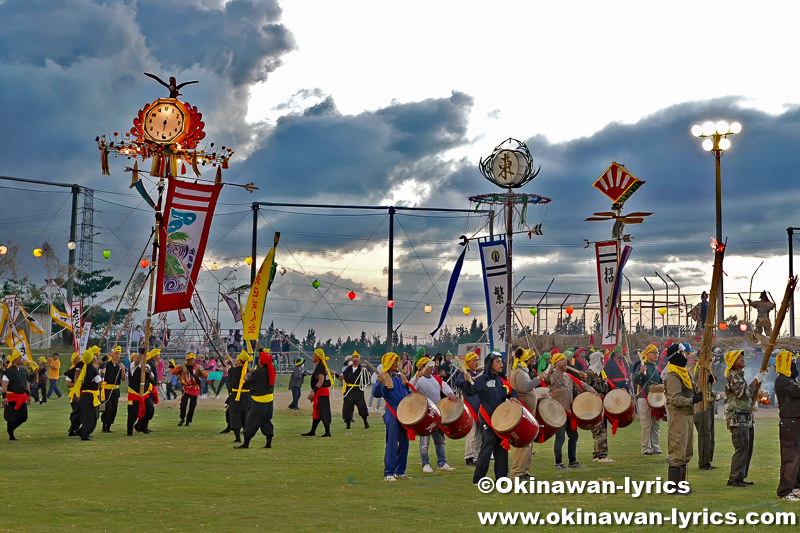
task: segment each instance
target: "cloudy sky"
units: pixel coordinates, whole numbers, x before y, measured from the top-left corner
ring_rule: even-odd
[[[793,2],[702,4],[680,1],[658,6],[641,2],[409,1],[399,4],[350,0],[176,0],[172,1],[6,0],[0,2],[0,121],[7,130],[0,148],[0,175],[79,184],[95,189],[95,264],[126,280],[146,240],[152,215],[128,187],[127,161],[111,159],[111,176],[101,176],[95,135],[127,130],[141,106],[167,94],[142,72],[201,82],[184,88],[182,98],[203,111],[208,140],[237,150],[226,181],[259,185],[255,195],[233,187],[223,190],[206,258],[220,269],[201,275],[201,296],[215,309],[217,283],[250,254],[253,201],[470,208],[467,196],[494,191],[477,171],[477,162],[508,136],[525,141],[542,171],[524,190],[553,198],[547,209],[528,209],[527,223],[543,222],[544,236],[515,240],[518,290],[541,291],[555,278],[551,291],[595,294],[594,253],[583,242],[608,238],[611,224],[582,222],[588,215],[609,209],[609,201],[590,186],[614,160],[647,182],[626,205],[626,209],[655,212],[642,226],[629,226],[635,248],[627,272],[634,294],[649,294],[646,276],[664,299],[663,285],[654,273],[669,274],[687,295],[708,289],[712,257],[707,243],[715,232],[714,159],[690,133],[691,125],[709,120],[739,121],[744,127],[722,159],[724,232],[729,244],[725,268],[729,304],[735,303],[761,261],[753,289],[768,289],[779,300],[787,273],[787,227],[796,225],[800,79],[796,74],[793,37],[800,6]],[[321,338],[385,332],[386,273],[388,220],[384,211],[261,208],[258,220],[261,259],[275,229],[283,234],[276,260],[288,269],[270,292],[266,321],[302,335],[312,326]],[[461,234],[474,234],[487,223],[481,215],[403,213],[395,224],[395,321],[405,335],[424,336],[436,322]],[[69,191],[3,182],[4,216],[0,224],[0,243],[19,243],[25,269],[40,280],[44,272],[30,252],[47,240],[67,256]],[[471,248],[448,325],[467,322],[459,309],[468,305],[479,318],[485,313],[477,250]],[[247,270],[241,265],[226,285],[247,283]],[[228,312],[221,312],[223,326],[232,326]],[[430,316],[421,311],[426,302],[435,308]],[[345,296],[352,288],[359,296],[352,302]],[[323,283],[319,292],[310,285],[317,278]]]

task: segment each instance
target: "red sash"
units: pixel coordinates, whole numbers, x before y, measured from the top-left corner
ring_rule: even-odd
[[[139,404],[137,419],[143,419],[146,411],[145,406],[145,402],[146,398],[150,393],[152,388],[152,384],[145,395],[141,396],[136,392],[128,388],[128,393],[127,398],[128,402],[138,402]]]
[[[407,433],[408,439],[411,441],[415,440],[416,436],[416,435],[413,430],[406,428],[401,423],[401,426],[405,428]],[[395,411],[387,402],[385,404],[387,408],[399,423],[399,420]],[[410,383],[409,382],[409,387],[411,387]]]
[[[508,440],[500,435],[494,429],[491,423],[491,418],[486,411],[482,404],[480,407],[480,413],[483,419],[487,424],[497,435],[501,440],[501,445],[506,451],[510,450],[510,444]]]
[[[16,410],[20,410],[23,404],[26,404],[29,398],[28,393],[15,393],[10,391],[6,393],[9,404],[14,403],[16,404],[14,408]]]
[[[195,384],[196,385],[187,386],[183,387],[183,392],[191,396],[199,396],[201,392],[201,390],[200,386]]]
[[[320,387],[315,393],[312,404],[313,408],[312,417],[313,420],[317,420],[322,419],[319,412],[318,401],[320,396],[329,397],[330,395],[330,391],[329,387]]]

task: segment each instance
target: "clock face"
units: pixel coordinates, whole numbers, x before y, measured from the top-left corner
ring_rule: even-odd
[[[182,110],[176,104],[159,102],[148,110],[144,122],[144,132],[149,138],[158,143],[169,143],[178,137],[183,134],[186,118]]]

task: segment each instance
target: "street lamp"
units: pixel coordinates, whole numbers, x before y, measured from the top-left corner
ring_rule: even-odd
[[[731,143],[727,136],[738,134],[742,129],[741,123],[735,122],[730,124],[725,121],[712,122],[708,121],[700,125],[695,125],[690,129],[693,136],[704,139],[702,146],[704,150],[714,153],[716,166],[716,238],[717,242],[723,243],[722,232],[721,174],[720,159],[723,152],[731,147]],[[724,299],[723,278],[720,276],[717,297],[717,315],[719,324],[724,322]]]

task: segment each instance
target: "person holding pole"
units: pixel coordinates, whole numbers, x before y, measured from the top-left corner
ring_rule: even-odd
[[[4,418],[7,424],[7,432],[11,441],[16,441],[15,430],[28,420],[28,406],[31,402],[29,394],[27,371],[23,368],[24,360],[23,354],[14,348],[7,361],[9,366],[2,375],[2,404],[4,408]]]
[[[264,448],[271,449],[274,432],[272,421],[274,409],[274,388],[276,376],[274,363],[272,357],[268,351],[261,351],[259,357],[259,367],[245,375],[243,382],[240,376],[240,386],[246,382],[250,392],[250,408],[247,414],[244,429],[244,443],[234,449],[248,449],[251,440],[259,430],[267,438]]]
[[[754,392],[757,385],[763,383],[765,372],[758,373],[750,384],[746,382],[744,374],[745,362],[743,350],[734,350],[725,354],[726,370],[726,422],[731,434],[734,451],[731,461],[731,467],[727,485],[733,487],[746,487],[754,483],[745,481],[748,473],[753,451],[754,425],[753,407],[755,403]]]
[[[669,346],[665,352],[669,361],[664,382],[668,414],[668,480],[676,484],[682,481],[687,481],[688,471],[688,464],[693,454],[693,406],[702,400],[702,393],[693,393],[694,388],[691,377],[686,368],[687,361],[682,343],[676,343]]]
[[[103,424],[102,433],[112,433],[111,428],[115,420],[117,414],[120,395],[119,390],[120,383],[126,380],[126,375],[124,367],[119,361],[121,354],[121,347],[118,346],[110,352],[108,361],[106,361],[104,371],[104,380],[101,386],[100,400],[105,406],[101,419]]]
[[[783,350],[776,356],[776,367],[778,375],[775,381],[775,392],[778,400],[780,421],[780,452],[781,458],[780,479],[777,491],[778,496],[787,501],[796,502],[800,500],[800,384],[797,380],[798,376],[798,369],[790,352]]]

